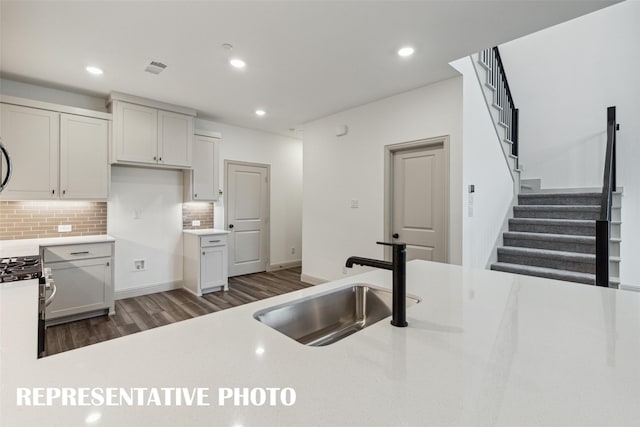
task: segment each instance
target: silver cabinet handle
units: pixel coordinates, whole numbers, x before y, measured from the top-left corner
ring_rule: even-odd
[[[220,242],[220,240],[210,240],[209,243],[216,243]]]
[[[83,251],[79,252],[73,252],[69,254],[71,255],[77,255],[88,254],[91,252],[87,251]]]

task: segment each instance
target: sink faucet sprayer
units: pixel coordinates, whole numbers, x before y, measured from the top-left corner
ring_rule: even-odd
[[[376,242],[378,244],[392,247],[393,251],[392,261],[391,262],[372,259],[353,256],[348,258],[345,264],[347,268],[352,268],[354,264],[390,270],[394,271],[393,272],[392,313],[391,325],[398,327],[405,327],[409,324],[406,321],[406,243],[398,243]]]

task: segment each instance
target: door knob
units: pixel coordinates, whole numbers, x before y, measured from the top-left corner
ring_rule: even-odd
[[[397,233],[395,233],[391,236],[396,239],[399,238],[399,234]]]
[[[231,229],[235,228],[234,227],[234,225],[233,224],[229,224],[228,228]]]

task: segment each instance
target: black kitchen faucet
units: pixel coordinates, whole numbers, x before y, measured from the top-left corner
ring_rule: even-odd
[[[392,304],[392,316],[391,325],[398,327],[406,327],[408,324],[406,320],[406,243],[398,243],[376,242],[378,244],[392,247],[393,253],[391,262],[372,259],[354,256],[350,257],[346,261],[346,268],[352,268],[354,264],[384,269],[393,271]]]

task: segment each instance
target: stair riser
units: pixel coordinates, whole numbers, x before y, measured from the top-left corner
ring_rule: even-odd
[[[577,196],[555,197],[551,197],[547,195],[519,195],[519,205],[600,205],[600,196]]]
[[[498,261],[508,263],[534,266],[579,272],[595,274],[595,262],[581,262],[564,260],[559,258],[528,256],[516,254],[504,253],[498,252]]]
[[[599,218],[599,212],[592,210],[572,210],[554,209],[551,207],[548,209],[529,209],[525,206],[516,206],[514,209],[514,218],[530,218],[553,219],[565,219],[588,220],[595,220]]]
[[[593,280],[582,279],[571,277],[566,277],[553,274],[549,273],[531,272],[512,271],[511,269],[505,269],[491,265],[491,269],[497,271],[511,272],[517,274],[522,274],[530,276],[561,280],[567,281],[575,283],[580,283],[584,284],[595,285],[595,279]]]
[[[553,250],[580,253],[595,254],[595,243],[584,243],[566,242],[545,240],[529,239],[515,238],[504,236],[504,246],[510,246],[531,248]]]
[[[515,223],[510,221],[509,226],[509,231],[531,232],[540,233],[588,236],[595,236],[595,223],[583,226],[581,225],[571,225],[565,226],[557,225],[535,224],[525,224]]]

